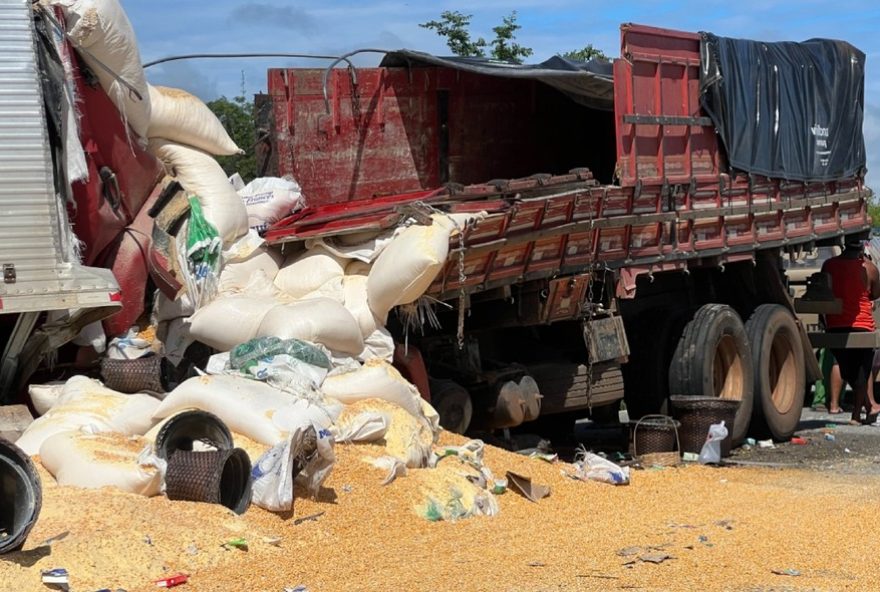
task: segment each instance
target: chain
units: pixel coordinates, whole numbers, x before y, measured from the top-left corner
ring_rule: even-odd
[[[350,64],[349,68],[350,78],[352,81],[352,118],[355,124],[356,129],[360,130],[362,124],[361,117],[361,109],[359,91],[359,85],[353,82],[354,78],[353,73],[353,68]]]
[[[587,287],[586,310],[587,315],[585,320],[584,327],[585,343],[587,351],[587,400],[588,412],[592,414],[593,365],[592,353],[593,343],[592,321],[594,316],[593,311],[593,306],[595,271],[596,270],[595,259],[598,249],[591,253],[590,264],[588,270],[589,274]],[[594,213],[595,203],[593,196],[593,190],[590,190],[589,216],[590,240],[593,241],[595,229]]]
[[[450,222],[458,231],[458,246],[453,252],[457,259],[458,276],[459,286],[459,297],[457,327],[456,339],[459,350],[463,350],[465,345],[464,330],[467,308],[467,295],[465,283],[467,279],[465,268],[465,228],[447,213],[421,201],[418,201],[413,204],[414,206],[446,217]]]

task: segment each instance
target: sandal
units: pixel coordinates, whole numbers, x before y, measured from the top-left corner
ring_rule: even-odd
[[[831,415],[836,415],[841,414],[845,412],[843,408],[839,408],[835,410],[833,409],[828,409],[827,413]]]

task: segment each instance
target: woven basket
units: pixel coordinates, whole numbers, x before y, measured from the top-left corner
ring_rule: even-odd
[[[162,394],[167,392],[167,385],[164,379],[166,371],[165,364],[168,364],[163,357],[154,355],[130,360],[113,359],[106,357],[102,359],[100,371],[105,387],[124,393],[150,392]]]
[[[234,447],[233,438],[228,428],[221,419],[211,413],[199,410],[188,410],[175,415],[165,423],[156,436],[155,443],[156,454],[167,461],[177,450],[193,451],[195,442],[203,442],[218,450],[228,450]]]
[[[721,456],[726,457],[730,455],[732,434],[734,430],[734,420],[740,404],[739,400],[724,399],[713,397],[698,397],[674,395],[670,397],[674,417],[681,422],[681,438],[682,452],[699,453],[706,440],[709,428],[713,424],[719,423],[723,420],[728,431],[728,436],[721,443]]]
[[[678,430],[680,426],[679,422],[670,417],[662,415],[646,415],[637,421],[633,429],[633,455],[637,457],[651,454],[675,452],[681,450],[678,441]]]
[[[252,491],[251,464],[247,453],[238,447],[230,450],[204,451],[197,452],[178,450],[169,458],[166,476],[166,489],[167,497],[172,500],[182,500],[220,504],[239,514],[244,513],[250,503]]]

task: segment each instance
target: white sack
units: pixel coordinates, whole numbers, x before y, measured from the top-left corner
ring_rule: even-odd
[[[125,122],[142,138],[146,138],[151,114],[150,96],[143,69],[136,39],[130,23],[120,3],[116,0],[78,0],[71,2],[55,2],[63,8],[70,38],[84,61],[95,74],[101,86],[118,109]],[[139,94],[140,99],[132,92],[128,84]],[[124,80],[127,85],[117,80],[116,75]]]
[[[358,355],[363,350],[364,344],[357,321],[339,302],[326,298],[316,298],[277,306],[266,313],[255,336],[260,337],[274,336],[283,339],[295,338],[323,345],[334,351]]]
[[[262,444],[273,446],[281,441],[291,431],[299,426],[315,424],[327,429],[333,423],[341,410],[340,406],[329,404],[323,405],[293,396],[258,381],[236,376],[217,375],[194,377],[184,382],[168,395],[155,411],[153,418],[159,420],[189,408],[200,409],[215,414],[233,431]]]
[[[392,230],[378,233],[357,233],[350,235],[331,236],[307,239],[305,243],[306,248],[322,247],[337,257],[357,260],[368,264],[375,260],[381,252],[392,240],[397,231]]]
[[[153,424],[152,415],[160,403],[154,398],[145,394],[123,394],[104,387],[99,381],[80,376],[75,376],[67,381],[58,400],[46,414],[36,419],[25,431],[16,443],[23,450],[30,455],[37,454],[43,442],[55,434],[66,431],[76,431],[86,427],[94,432],[118,432],[125,435],[141,435],[147,432]]]
[[[343,302],[345,307],[357,321],[361,334],[365,339],[371,335],[376,331],[378,324],[368,303],[367,286],[367,277],[364,275],[347,275],[342,278],[343,284]]]
[[[334,428],[336,442],[372,442],[383,438],[388,430],[391,420],[387,414],[377,411],[364,411],[345,421],[341,421]]]
[[[372,359],[377,359],[392,363],[395,347],[394,339],[388,330],[383,327],[379,327],[371,334],[364,339],[364,348],[358,357],[360,361],[365,362]]]
[[[90,346],[99,354],[106,352],[107,342],[106,335],[101,321],[96,321],[82,328],[78,336],[72,340],[72,344],[80,346]]]
[[[148,442],[142,437],[134,436],[127,439],[119,434],[92,434],[80,431],[66,431],[47,438],[39,450],[41,463],[55,478],[59,485],[93,489],[109,486],[131,493],[151,497],[160,493],[163,485],[166,463],[152,453]]]
[[[279,289],[295,298],[300,298],[317,290],[332,280],[338,280],[342,278],[346,261],[337,257],[320,247],[297,253],[286,260],[275,279],[275,284]]]
[[[213,157],[201,150],[160,139],[150,139],[149,151],[162,161],[168,173],[176,179],[186,191],[193,193],[198,199],[202,207],[206,219],[215,226],[225,245],[230,245],[248,232],[247,213],[244,205],[230,184],[223,170]]]
[[[411,303],[423,295],[443,267],[448,254],[450,233],[454,227],[441,216],[435,215],[431,226],[413,225],[401,231],[381,253],[373,264],[367,283],[369,306],[378,320],[384,324],[390,311],[394,306]]]
[[[226,351],[257,336],[262,322],[269,312],[279,304],[274,299],[262,296],[240,295],[220,296],[197,311],[190,319],[190,335],[197,340],[219,351]]]
[[[151,138],[163,138],[194,147],[214,155],[229,155],[238,154],[242,152],[229,135],[218,118],[200,99],[181,89],[149,85],[151,108],[151,115],[147,135]]]
[[[265,246],[261,246],[246,257],[226,262],[222,267],[219,278],[219,293],[240,292],[253,280],[256,273],[260,272],[271,280],[277,275],[281,261],[281,256],[277,251]]]
[[[55,382],[57,383],[39,384],[32,384],[28,386],[28,392],[33,406],[38,415],[45,415],[55,404],[63,392],[65,382]]]
[[[305,202],[299,184],[290,178],[268,177],[254,179],[238,192],[247,210],[249,227],[263,233],[271,225],[305,206]]]
[[[170,299],[162,292],[157,290],[156,295],[154,311],[156,319],[159,323],[176,319],[190,317],[194,312],[194,307],[185,291],[184,291],[175,299]]]
[[[351,404],[361,400],[373,398],[387,401],[404,409],[414,417],[426,419],[435,433],[439,430],[439,417],[434,409],[424,403],[416,387],[403,378],[395,368],[383,360],[374,359],[368,361],[359,369],[328,375],[322,385],[322,390],[326,396],[337,400],[345,404]]]

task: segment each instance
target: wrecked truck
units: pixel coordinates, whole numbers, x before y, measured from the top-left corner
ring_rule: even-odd
[[[785,439],[795,428],[808,384],[819,376],[811,346],[833,336],[807,334],[793,313],[800,307],[832,311],[835,302],[792,300],[781,264],[786,255],[834,243],[869,228],[862,119],[864,54],[844,42],[763,44],[624,24],[621,56],[612,63],[576,63],[556,58],[535,67],[438,57],[412,51],[388,52],[378,69],[271,69],[266,94],[257,97],[260,175],[293,176],[311,204],[268,229],[267,242],[294,253],[306,240],[358,240],[387,232],[408,221],[429,225],[449,217],[457,230],[424,289],[411,299],[400,297],[387,321],[395,343],[394,364],[440,412],[443,425],[455,431],[509,428],[541,420],[563,430],[578,416],[613,419],[622,398],[633,418],[665,409],[670,393],[741,399],[734,430],[735,441],[751,430]],[[67,348],[81,369],[94,360],[95,346],[64,346],[100,320],[106,338],[121,336],[151,307],[155,288],[171,303],[185,290],[174,255],[174,240],[188,209],[186,195],[136,139],[96,79],[63,37],[61,15],[12,0],[3,0],[8,75],[2,76],[8,152],[4,210],[10,230],[4,235],[2,303],[8,338],[2,374],[6,391],[20,389],[44,361]],[[72,105],[64,100],[72,84],[78,97],[81,161],[71,159]],[[853,346],[874,347],[865,336],[836,336]]]
[[[554,429],[570,429],[579,416],[614,420],[622,398],[631,418],[668,410],[669,395],[697,395],[741,400],[732,431],[734,443],[751,433],[785,440],[795,431],[810,383],[820,378],[813,346],[876,347],[876,336],[808,334],[795,312],[833,312],[838,304],[828,297],[793,300],[782,259],[870,229],[863,135],[864,54],[846,42],[763,43],[628,24],[621,27],[621,56],[610,62],[576,63],[557,57],[537,65],[522,66],[473,58],[442,58],[411,50],[387,52],[378,68],[273,69],[268,72],[268,92],[257,96],[259,168],[266,174],[294,176],[309,199],[309,207],[272,226],[265,236],[270,244],[290,246],[310,240],[336,241],[379,234],[410,218],[429,224],[433,215],[482,214],[460,227],[423,298],[398,305],[388,324],[399,345],[394,361],[439,411],[442,425],[455,431],[510,428],[532,421],[549,422]]]

